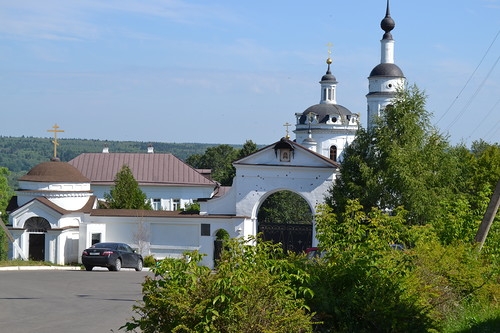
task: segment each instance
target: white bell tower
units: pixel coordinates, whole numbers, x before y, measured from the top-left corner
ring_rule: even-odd
[[[406,84],[406,80],[402,71],[394,62],[394,41],[391,32],[395,28],[395,23],[390,14],[390,7],[389,0],[387,0],[386,14],[380,24],[381,28],[385,32],[381,41],[381,59],[380,64],[373,68],[368,78],[369,82],[369,93],[366,95],[368,107],[367,113],[367,124],[368,130],[374,126],[374,119],[380,115],[395,96],[398,87],[402,87]]]

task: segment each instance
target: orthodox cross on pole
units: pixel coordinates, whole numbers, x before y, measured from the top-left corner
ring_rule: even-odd
[[[334,45],[330,42],[329,41],[326,45],[328,48],[328,55],[330,59],[330,57],[332,52],[331,50],[333,46]]]
[[[49,130],[46,131],[51,132],[55,133],[54,134],[54,139],[52,142],[54,145],[54,158],[57,158],[57,147],[59,144],[57,140],[57,133],[64,132],[64,130],[59,130],[59,126],[56,124],[54,124],[53,129]]]
[[[291,126],[293,125],[287,122],[282,126],[285,126],[286,128],[286,134],[285,138],[288,139],[290,138],[289,133],[289,126]]]

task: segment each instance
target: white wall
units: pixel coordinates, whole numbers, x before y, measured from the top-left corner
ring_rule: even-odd
[[[80,242],[79,252],[90,246],[90,238],[92,233],[101,233],[102,237],[101,241],[118,242],[124,242],[136,249],[138,248],[137,240],[134,236],[142,223],[142,228],[147,230],[147,240],[149,253],[143,253],[143,257],[149,254],[160,260],[166,257],[180,258],[184,252],[197,250],[204,255],[202,264],[213,268],[213,251],[216,231],[223,228],[233,237],[239,236],[236,226],[243,224],[243,219],[234,217],[205,217],[197,215],[191,217],[94,217],[90,216],[81,229],[80,238],[87,238],[86,242]],[[210,236],[201,236],[201,224],[210,224]]]
[[[186,204],[191,203],[200,198],[209,198],[214,190],[213,186],[166,186],[156,185],[154,186],[142,186],[140,187],[148,199],[161,199],[162,203],[162,210],[172,210],[172,201],[179,198],[181,203],[181,208],[184,208]],[[96,185],[92,185],[92,189],[96,197],[102,200],[105,193],[110,193],[111,186]]]

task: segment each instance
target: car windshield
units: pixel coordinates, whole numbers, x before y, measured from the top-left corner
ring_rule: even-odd
[[[97,243],[92,246],[95,248],[105,248],[112,249],[116,250],[118,245],[119,244],[113,243]]]

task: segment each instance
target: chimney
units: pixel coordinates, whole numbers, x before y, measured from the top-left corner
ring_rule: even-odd
[[[154,153],[154,149],[152,145],[150,143],[148,146],[147,152],[151,154]]]
[[[103,153],[109,153],[109,149],[107,145],[104,145],[102,152]]]

